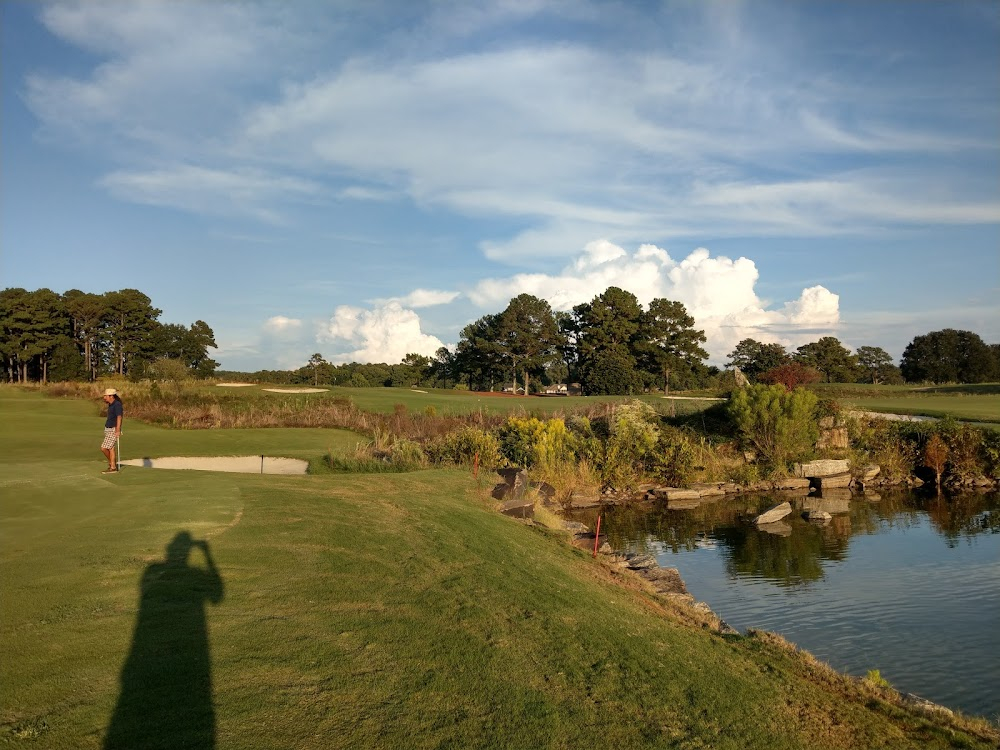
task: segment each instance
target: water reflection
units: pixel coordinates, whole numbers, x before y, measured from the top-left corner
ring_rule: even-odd
[[[871,535],[918,526],[925,516],[950,548],[981,533],[1000,534],[1000,512],[996,494],[975,493],[953,496],[922,495],[908,491],[888,491],[872,501],[860,495],[852,499],[840,495],[829,497],[799,495],[765,494],[713,500],[687,510],[671,510],[661,505],[639,504],[605,510],[602,526],[613,549],[664,549],[674,553],[717,545],[725,560],[728,574],[735,577],[746,576],[765,579],[782,586],[802,585],[824,578],[827,563],[845,560],[852,536]],[[779,523],[757,528],[751,520],[766,509],[782,501],[790,501],[794,512]],[[823,525],[803,519],[802,512],[808,510],[827,510],[833,517]],[[597,511],[575,514],[574,519],[593,525]]]
[[[754,627],[777,632],[839,670],[859,676],[876,667],[897,688],[967,712],[987,716],[1000,715],[1000,559],[1000,493],[945,496],[891,490],[878,499],[791,497],[775,494],[721,499],[684,511],[646,504],[604,510],[602,527],[614,549],[652,551],[663,566],[677,567],[689,591],[739,630]],[[796,510],[768,531],[756,528],[751,521],[762,511],[787,499]],[[825,524],[805,520],[801,513],[811,508],[835,511]],[[592,525],[597,513],[575,515],[576,519]]]

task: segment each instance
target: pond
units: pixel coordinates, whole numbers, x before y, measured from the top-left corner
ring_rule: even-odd
[[[796,511],[766,533],[750,523],[756,514],[787,498],[774,495],[728,497],[687,510],[667,510],[659,504],[604,509],[601,530],[615,550],[654,552],[661,566],[678,568],[690,593],[738,630],[754,627],[776,632],[841,671],[861,677],[874,668],[898,690],[916,694],[940,704],[997,721],[1000,714],[1000,493],[978,493],[947,498],[904,491],[884,492],[878,501],[856,498],[832,505],[838,512],[824,525],[808,522]],[[597,511],[572,514],[593,529]]]

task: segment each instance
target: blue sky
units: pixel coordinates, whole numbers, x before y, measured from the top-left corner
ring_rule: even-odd
[[[0,286],[102,292],[131,286],[149,295],[167,323],[207,322],[215,332],[223,369],[298,368],[316,351],[331,361],[386,361],[456,343],[461,327],[528,291],[565,310],[615,284],[648,301],[656,296],[682,301],[706,331],[711,361],[719,365],[745,336],[793,347],[833,334],[850,347],[880,345],[897,358],[913,336],[951,326],[974,331],[993,344],[1000,335],[1000,4],[884,2],[607,2],[526,0],[489,2],[38,2],[0,1]]]

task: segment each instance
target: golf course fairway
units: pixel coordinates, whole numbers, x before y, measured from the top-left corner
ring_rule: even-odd
[[[283,476],[126,468],[118,475],[102,476],[100,404],[3,387],[0,391],[0,642],[0,744],[38,748],[715,748],[995,748],[998,734],[985,722],[910,711],[876,688],[841,677],[767,637],[721,636],[686,624],[638,583],[566,544],[562,534],[502,517],[488,497],[494,478],[455,468],[399,474]],[[355,445],[362,437],[332,430],[167,430],[128,421],[128,401],[121,445],[125,457],[262,454],[306,458]]]

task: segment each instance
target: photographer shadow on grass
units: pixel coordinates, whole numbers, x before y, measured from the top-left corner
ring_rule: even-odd
[[[215,748],[215,721],[212,688],[210,651],[206,618],[206,602],[217,604],[223,600],[223,583],[205,540],[193,540],[188,531],[181,531],[167,544],[165,561],[150,564],[143,573],[140,589],[140,604],[131,649],[122,669],[120,695],[104,741],[105,750],[152,748],[190,748],[199,750]],[[196,547],[202,551],[206,567],[192,566],[188,560]]]

